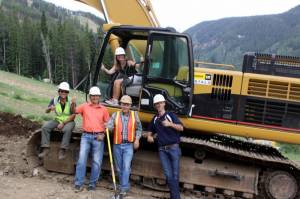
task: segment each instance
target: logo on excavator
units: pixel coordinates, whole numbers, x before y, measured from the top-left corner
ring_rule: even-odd
[[[194,84],[205,85],[211,85],[211,74],[201,73],[196,73],[194,79]]]

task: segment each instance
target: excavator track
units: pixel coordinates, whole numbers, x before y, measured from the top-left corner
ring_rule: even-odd
[[[237,158],[241,160],[249,162],[250,161],[257,164],[258,161],[261,165],[270,166],[271,162],[273,167],[283,167],[287,169],[294,169],[300,172],[300,165],[282,156],[280,152],[276,149],[272,147],[265,145],[240,140],[236,140],[233,138],[229,138],[225,136],[217,135],[212,138],[208,140],[194,138],[188,137],[181,137],[181,141],[183,145],[186,145],[198,147],[202,147],[206,150],[215,153],[223,152],[223,156],[229,156],[232,158]]]
[[[278,150],[272,147],[248,141],[241,140],[221,135],[216,135],[209,139],[200,139],[188,137],[182,137],[181,140],[182,144],[191,147],[196,147],[213,154],[222,154],[222,157],[237,161],[243,162],[260,167],[257,193],[253,198],[283,198],[281,199],[299,197],[300,193],[300,181],[298,177],[300,172],[300,165],[282,156]]]
[[[297,198],[299,195],[299,179],[294,176],[299,176],[300,166],[294,162],[287,159],[280,154],[280,152],[272,147],[258,144],[221,135],[214,135],[214,136],[198,138],[190,137],[181,137],[181,142],[182,154],[180,170],[180,184],[183,198],[254,198],[258,199]],[[143,195],[158,198],[168,198],[168,192],[157,152],[149,150],[139,150],[135,153],[132,165],[132,171],[131,180],[133,184],[150,188],[153,190],[145,189],[137,193]],[[56,158],[59,148],[60,142],[52,141],[49,157],[42,162],[37,157],[38,149],[38,145],[40,141],[40,131],[36,131],[29,140],[27,148],[27,161],[31,168],[39,165],[43,163],[47,170],[73,174],[79,149],[80,133],[74,133],[72,139],[69,152],[65,161],[60,161]],[[103,163],[102,168],[108,172],[111,170],[107,156]],[[109,183],[106,185],[101,182],[100,186],[110,189],[112,185]]]

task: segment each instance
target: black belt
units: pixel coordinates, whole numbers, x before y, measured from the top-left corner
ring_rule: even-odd
[[[123,144],[128,143],[133,143],[127,140],[122,140],[122,142]]]
[[[173,144],[162,146],[159,147],[159,150],[167,150],[174,147],[178,147],[179,145],[180,144],[177,143]]]
[[[94,135],[105,133],[103,131],[101,132],[90,132],[84,131],[84,133]]]

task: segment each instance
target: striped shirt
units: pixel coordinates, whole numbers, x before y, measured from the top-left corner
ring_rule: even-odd
[[[122,126],[122,141],[128,141],[128,126],[127,128],[129,118],[129,114],[125,115],[124,114],[122,111],[120,115],[121,116]],[[136,137],[141,137],[142,129],[142,125],[138,116],[137,112],[133,112],[135,113],[136,123]],[[116,113],[113,113],[108,123],[107,122],[107,127],[111,132],[114,128],[114,122],[116,117]]]

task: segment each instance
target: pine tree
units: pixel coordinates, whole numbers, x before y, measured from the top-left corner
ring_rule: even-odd
[[[47,70],[44,63],[44,59],[42,49],[42,44],[40,34],[41,30],[40,29],[40,24],[36,23],[37,24],[33,24],[32,29],[32,36],[31,55],[31,64],[32,76],[40,80],[42,79],[43,71]]]
[[[20,39],[20,55],[21,69],[20,73],[23,75],[27,76],[32,77],[31,62],[33,61],[31,61],[32,33],[32,28],[31,21],[26,17],[25,16],[23,23],[21,24]]]
[[[7,50],[8,33],[7,22],[7,18],[2,11],[1,6],[0,9],[0,43],[0,69],[7,70],[6,62]]]
[[[45,62],[47,66],[48,73],[48,77],[51,83],[53,82],[52,75],[52,70],[50,56],[50,52],[49,47],[50,49],[50,44],[47,25],[46,18],[44,10],[41,19],[41,34],[40,34],[42,42],[42,49],[44,54]]]
[[[9,20],[8,24],[9,24],[8,49],[7,55],[8,71],[14,72],[20,75],[20,51],[20,32],[19,34],[20,26],[19,21],[15,14],[13,14],[13,15]]]
[[[41,31],[44,36],[47,37],[48,33],[47,20],[46,21],[45,11],[42,12],[41,23]]]

